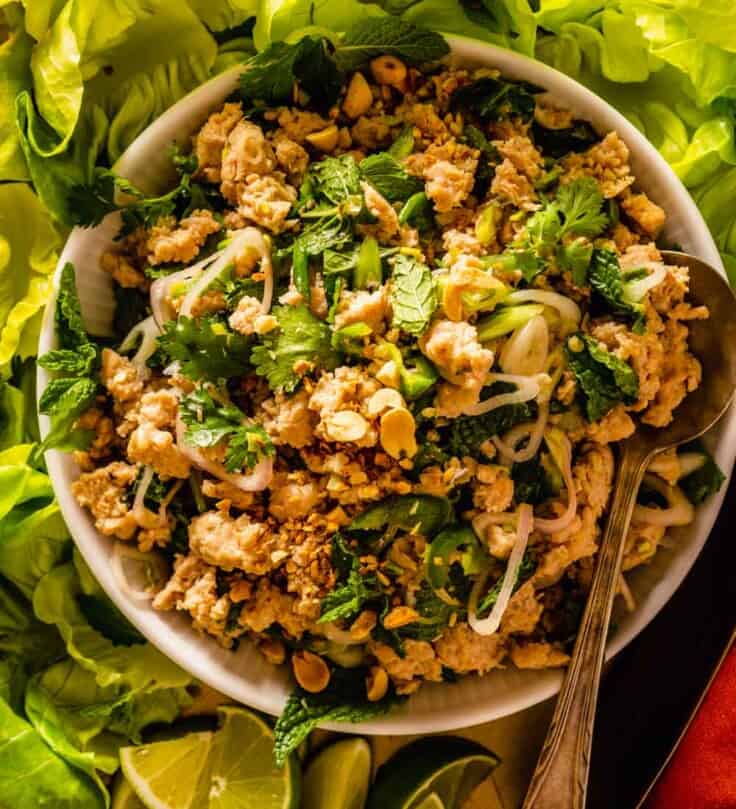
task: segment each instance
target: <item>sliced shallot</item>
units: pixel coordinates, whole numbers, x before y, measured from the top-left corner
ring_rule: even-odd
[[[464,412],[468,415],[481,415],[503,406],[529,401],[537,397],[540,392],[540,385],[537,378],[506,374],[489,374],[485,384],[491,384],[496,381],[511,383],[517,385],[517,390],[509,393],[498,394],[467,408]]]
[[[504,299],[504,305],[510,305],[529,302],[539,303],[555,309],[559,312],[563,320],[579,323],[582,317],[580,307],[570,298],[561,294],[548,290],[527,289],[513,292]]]
[[[521,504],[518,513],[518,522],[515,541],[508,562],[498,597],[489,615],[485,619],[478,618],[477,611],[481,596],[488,579],[488,571],[477,580],[471,592],[468,607],[468,623],[475,633],[486,636],[494,634],[499,628],[517,582],[519,570],[527,547],[529,536],[534,524],[532,507],[528,504]]]
[[[535,529],[544,534],[553,534],[563,530],[571,524],[575,517],[577,509],[577,496],[572,471],[572,450],[570,442],[566,435],[557,428],[553,427],[547,429],[544,434],[545,441],[552,456],[562,475],[567,492],[568,502],[566,509],[559,517],[548,519],[536,517],[534,523]]]
[[[171,285],[176,282],[187,283],[200,275],[206,268],[220,257],[224,251],[219,250],[191,266],[154,281],[150,289],[150,300],[153,316],[160,329],[164,324],[176,317],[176,313],[169,301],[169,296]]]
[[[545,318],[541,315],[537,315],[513,332],[504,345],[499,358],[499,363],[504,373],[528,376],[542,373],[547,365],[549,349],[549,330]]]
[[[501,454],[502,459],[518,463],[526,462],[536,455],[542,442],[548,419],[549,409],[547,404],[539,404],[537,421],[531,422],[525,422],[514,427],[502,437],[494,436],[491,439]],[[525,437],[529,439],[525,447],[520,450],[515,449]]]
[[[131,351],[140,337],[140,343],[135,354],[131,359],[132,364],[142,371],[147,371],[147,361],[155,353],[157,346],[157,338],[159,334],[159,328],[153,316],[149,316],[135,325],[126,336],[119,348],[123,352]]]
[[[637,504],[634,508],[633,520],[637,522],[664,527],[689,525],[693,520],[695,515],[695,511],[693,506],[678,486],[671,486],[655,475],[646,474],[644,478],[644,484],[655,491],[666,499],[668,504],[668,508],[658,508],[645,506]]]

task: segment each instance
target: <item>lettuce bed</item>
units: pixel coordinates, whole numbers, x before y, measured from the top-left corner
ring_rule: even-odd
[[[335,41],[350,23],[391,14],[442,31],[479,38],[539,58],[583,82],[620,109],[655,144],[693,194],[714,234],[732,280],[736,282],[736,210],[730,203],[736,192],[736,6],[732,0],[489,0],[464,3],[459,0],[389,0],[383,3],[264,0],[37,0],[0,6],[0,175],[0,789],[0,804],[22,809],[44,805],[85,809],[109,806],[109,797],[101,776],[118,768],[117,750],[153,722],[171,722],[188,702],[189,679],[132,630],[96,585],[72,547],[34,444],[39,439],[34,417],[34,358],[42,308],[50,293],[50,278],[65,234],[79,218],[78,185],[93,186],[144,128],[171,104],[212,75],[279,40],[311,27]]]

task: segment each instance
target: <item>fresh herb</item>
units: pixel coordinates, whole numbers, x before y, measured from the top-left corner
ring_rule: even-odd
[[[691,503],[699,505],[712,495],[719,491],[726,477],[700,440],[681,448],[681,452],[698,452],[705,456],[705,463],[697,469],[679,481],[680,486]]]
[[[575,122],[573,126],[559,129],[551,129],[543,126],[535,120],[532,125],[532,132],[534,141],[546,155],[558,159],[571,152],[579,153],[585,151],[599,141],[599,137],[589,123],[581,121]]]
[[[201,448],[214,447],[226,441],[227,445],[224,462],[227,470],[232,473],[244,469],[253,469],[262,458],[273,457],[275,449],[268,435],[260,425],[247,421],[244,413],[230,402],[216,400],[206,387],[200,387],[181,398],[179,405],[180,416],[187,428],[184,437],[187,444]]]
[[[443,37],[435,32],[426,30],[391,16],[373,17],[356,22],[346,33],[336,50],[335,57],[340,68],[345,71],[355,70],[377,56],[386,55],[395,56],[412,65],[417,65],[438,60],[449,53],[449,46]]]
[[[340,275],[352,274],[357,268],[359,255],[363,242],[356,244],[351,244],[339,250],[328,249],[323,252],[323,273],[327,275],[342,274]],[[398,252],[398,248],[394,247],[383,247],[379,245],[379,254],[382,262],[390,256]]]
[[[306,226],[292,244],[308,256],[317,256],[329,249],[338,250],[353,240],[353,230],[350,218],[344,216],[333,208],[325,212],[325,215],[317,217]]]
[[[399,213],[399,224],[403,225],[406,224],[417,229],[421,233],[425,233],[434,229],[435,222],[432,203],[424,191],[421,191],[409,197]]]
[[[392,535],[401,530],[410,533],[419,533],[426,537],[431,537],[449,521],[452,511],[449,501],[444,498],[431,495],[393,495],[371,506],[355,518],[348,527],[349,531],[387,532]]]
[[[591,178],[583,177],[561,186],[557,193],[554,204],[562,220],[560,234],[560,238],[569,234],[580,236],[594,237],[602,233],[608,223],[608,216],[601,210],[604,200],[597,183]]]
[[[456,89],[451,98],[451,107],[470,110],[484,121],[494,121],[506,117],[518,117],[525,122],[530,121],[534,115],[535,101],[534,96],[540,89],[528,83],[507,81],[499,78],[485,77]]]
[[[636,374],[629,364],[609,352],[591,336],[580,333],[569,338],[566,345],[566,357],[583,397],[588,420],[594,422],[603,417],[618,403],[633,404],[638,396],[639,382]]]
[[[274,728],[274,754],[277,765],[282,766],[290,754],[295,751],[317,725],[328,721],[359,722],[380,716],[402,701],[391,687],[381,701],[369,702],[365,690],[365,681],[368,671],[363,666],[349,669],[337,668],[332,671],[329,684],[324,691],[314,694],[297,687],[288,700]]]
[[[618,257],[613,251],[597,247],[593,252],[588,274],[588,281],[591,287],[608,308],[621,315],[640,319],[644,308],[639,304],[626,300],[624,284]]]
[[[329,51],[329,43],[323,38],[305,36],[296,43],[274,42],[265,50],[245,61],[245,69],[240,76],[240,91],[243,98],[249,101],[257,101],[272,105],[292,101],[293,89],[296,82],[307,92],[315,106],[324,108],[329,106],[338,98],[342,82],[342,77]]]
[[[413,152],[415,140],[414,135],[414,126],[411,124],[405,124],[399,134],[391,145],[388,150],[388,154],[398,161],[405,159]]]
[[[357,164],[351,155],[346,154],[339,157],[327,157],[317,162],[313,163],[310,169],[310,179],[312,192],[315,196],[320,195],[336,205],[344,202],[351,197],[361,193],[360,180],[361,173]]]
[[[412,256],[400,254],[395,259],[391,284],[391,297],[393,316],[392,325],[410,334],[417,336],[425,331],[437,306],[437,299],[433,277],[427,265]]]
[[[113,290],[115,301],[115,308],[113,320],[113,329],[117,343],[121,343],[134,326],[135,326],[150,315],[150,296],[138,288],[123,287],[114,283]]]
[[[170,362],[175,361],[180,364],[181,373],[193,380],[206,380],[215,381],[245,374],[248,370],[251,351],[251,340],[245,336],[232,331],[223,320],[214,316],[206,316],[198,319],[183,317],[165,323],[163,334],[158,337],[159,347]]]
[[[415,603],[414,607],[420,616],[420,620],[398,630],[400,638],[408,638],[430,642],[438,638],[449,624],[454,613],[464,614],[464,608],[460,606],[461,599],[458,599],[458,605],[454,606],[439,598],[427,581],[423,580],[415,595]],[[463,576],[461,566],[456,563],[451,567],[449,577],[453,581],[460,579],[463,590],[467,591],[467,578]],[[462,604],[467,600],[467,592],[463,592],[462,597]]]
[[[321,602],[321,611],[319,623],[324,623],[338,620],[354,618],[363,608],[366,603],[372,601],[381,596],[382,588],[375,574],[371,573],[362,574],[359,569],[359,563],[356,558],[355,565],[351,570],[346,581],[325,596]]]
[[[274,308],[272,314],[278,319],[279,327],[263,336],[262,343],[253,349],[251,359],[257,374],[266,378],[271,389],[291,392],[296,388],[305,372],[300,367],[303,363],[306,369],[321,369],[332,370],[339,364],[340,356],[332,345],[330,327],[314,316],[304,304],[297,306],[281,306]]]
[[[77,292],[73,265],[67,262],[61,273],[55,313],[56,333],[59,347],[40,357],[37,364],[57,374],[47,385],[39,401],[39,412],[50,416],[51,428],[46,438],[37,450],[39,454],[47,449],[84,449],[94,437],[89,430],[72,429],[73,423],[94,403],[98,389],[97,373],[99,361],[97,348],[90,340],[85,329]]]
[[[409,174],[399,162],[389,152],[380,152],[371,155],[362,160],[359,167],[361,175],[371,185],[389,202],[405,202],[414,195],[423,191],[424,185],[419,178]]]
[[[473,193],[479,199],[485,197],[494,178],[496,165],[499,161],[499,155],[496,149],[488,140],[484,133],[478,128],[472,125],[466,125],[463,130],[463,140],[473,147],[479,150],[480,156],[475,174]]]
[[[477,610],[477,616],[482,617],[489,613],[498,599],[502,586],[504,577],[502,574],[493,585],[480,600]],[[536,570],[537,566],[536,562],[527,550],[524,555],[520,564],[512,592],[515,593],[522,585],[526,581],[533,575]]]
[[[550,480],[546,469],[539,459],[535,458],[525,462],[512,464],[511,477],[514,482],[514,499],[517,504],[526,503],[533,505],[538,505],[557,493]]]

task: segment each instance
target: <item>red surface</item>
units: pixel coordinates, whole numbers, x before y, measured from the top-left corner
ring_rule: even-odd
[[[736,809],[736,643],[731,648],[686,734],[646,804],[644,809]]]

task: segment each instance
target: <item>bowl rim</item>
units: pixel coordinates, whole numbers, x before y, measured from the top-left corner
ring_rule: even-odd
[[[453,58],[497,68],[505,75],[530,81],[556,96],[564,96],[564,103],[586,120],[597,118],[608,131],[616,130],[635,156],[651,165],[659,187],[676,200],[676,207],[684,214],[698,244],[697,253],[726,276],[716,245],[692,197],[659,152],[621,113],[577,81],[543,63],[504,48],[467,37],[446,34]],[[247,683],[218,663],[188,656],[187,647],[202,640],[189,625],[185,639],[177,626],[162,635],[155,626],[150,626],[145,613],[134,607],[116,583],[99,544],[103,539],[72,496],[63,465],[64,453],[54,450],[45,453],[49,474],[63,516],[78,549],[107,594],[132,623],[156,647],[193,676],[230,697],[274,716],[280,709],[263,694],[263,683]],[[320,727],[337,731],[377,734],[409,734],[448,731],[497,719],[529,707],[553,696],[559,689],[563,675],[560,669],[535,672],[537,680],[521,684],[515,693],[489,704],[467,699],[462,706],[441,706],[417,715],[394,709],[386,717],[349,725],[331,722],[320,723]],[[640,605],[634,618],[609,641],[605,658],[610,659],[639,634],[662,609],[688,573],[708,537],[728,488],[725,482],[719,493],[698,509],[698,526],[691,529],[697,534],[675,570],[669,570],[647,595],[647,605]],[[236,66],[200,85],[167,110],[132,142],[113,168],[125,177],[151,149],[171,141],[179,127],[191,132],[191,105],[208,92],[224,100],[243,66]],[[84,230],[74,228],[60,256],[54,278],[54,291],[45,311],[39,343],[39,355],[52,348],[55,340],[54,313],[59,274],[75,244],[87,237]],[[718,456],[729,477],[736,454],[736,407],[732,407],[722,420]],[[39,366],[37,376],[39,398],[51,375]],[[49,428],[48,416],[40,416],[41,436],[45,437]]]

